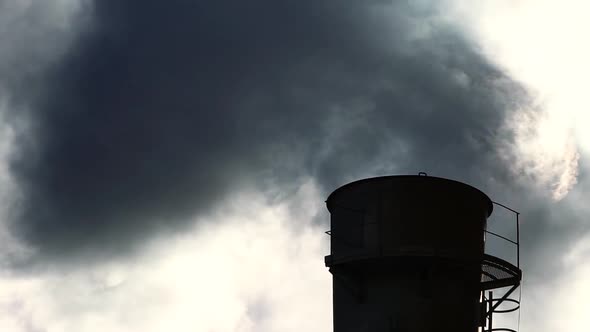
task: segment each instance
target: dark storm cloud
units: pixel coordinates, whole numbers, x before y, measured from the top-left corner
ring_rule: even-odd
[[[479,184],[508,181],[509,171],[498,157],[497,147],[511,140],[510,133],[501,130],[508,114],[527,99],[522,89],[486,60],[461,33],[437,18],[436,6],[419,6],[400,1],[305,0],[295,1],[189,1],[177,0],[162,2],[103,0],[94,3],[92,24],[57,65],[44,76],[44,95],[31,106],[29,131],[20,133],[20,145],[11,168],[23,192],[21,213],[13,225],[16,234],[49,256],[97,249],[104,254],[127,249],[157,230],[178,229],[193,215],[208,211],[231,190],[252,184],[284,187],[296,183],[299,176],[312,175],[328,190],[348,179],[370,172],[414,172],[422,170]]]

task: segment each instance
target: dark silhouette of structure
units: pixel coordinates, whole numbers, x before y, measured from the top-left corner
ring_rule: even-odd
[[[507,328],[493,328],[493,312],[510,312],[519,309],[520,303],[510,297],[520,284],[522,274],[519,268],[518,242],[518,212],[492,201],[484,193],[473,187],[457,181],[427,176],[424,172],[416,176],[392,176],[364,179],[347,184],[334,191],[326,200],[331,216],[331,254],[324,259],[333,277],[334,332],[450,331],[458,332],[493,331],[515,331]],[[517,241],[486,230],[487,221],[496,203],[516,214]],[[517,254],[516,265],[485,253],[485,234],[497,236],[516,245]],[[505,288],[502,298],[494,298],[491,289]],[[499,310],[500,304],[509,302],[517,303],[513,308]]]

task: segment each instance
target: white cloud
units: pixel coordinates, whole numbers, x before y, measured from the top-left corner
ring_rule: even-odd
[[[578,142],[572,126],[567,123],[568,121],[558,114],[546,111],[550,110],[559,109],[546,105],[543,110],[530,111],[525,109],[517,112],[507,125],[516,132],[515,142],[508,147],[510,151],[506,153],[506,162],[512,164],[515,172],[525,176],[527,181],[531,179],[542,189],[550,191],[552,197],[556,200],[562,200],[577,183],[578,171],[580,154],[578,148]]]
[[[320,207],[315,202],[322,202],[312,182],[307,182],[290,201],[269,206],[262,195],[254,193],[241,194],[231,199],[217,214],[199,222],[197,229],[183,235],[154,241],[142,255],[132,260],[83,267],[75,271],[54,271],[28,280],[17,277],[4,276],[0,281],[0,330],[27,331],[32,327],[48,332],[69,331],[93,332],[98,331],[246,331],[329,331],[331,327],[331,275],[323,264],[323,256],[328,253],[328,240],[322,228],[311,223],[312,218]],[[301,201],[306,209],[294,215],[290,204],[294,201]]]
[[[464,19],[465,28],[472,32],[490,58],[506,69],[517,79],[523,82],[535,95],[538,105],[537,110],[523,110],[508,122],[507,127],[516,128],[518,135],[506,158],[513,160],[515,173],[532,177],[539,186],[550,192],[556,200],[564,198],[577,181],[579,154],[590,152],[590,136],[588,129],[590,104],[586,90],[586,82],[590,74],[590,41],[585,35],[590,29],[590,23],[584,15],[590,10],[590,2],[575,0],[558,1],[546,0],[524,0],[516,1],[506,0],[480,1],[476,3],[461,0],[455,2],[455,12]]]
[[[531,319],[524,320],[522,331],[582,331],[587,330],[588,311],[590,313],[590,304],[587,299],[590,295],[590,285],[587,280],[590,275],[590,265],[588,261],[590,250],[590,239],[586,236],[573,244],[569,252],[563,256],[561,270],[557,271],[547,271],[551,273],[556,273],[560,276],[549,283],[532,285],[528,287],[525,283],[525,292],[527,296],[527,301],[523,303],[526,316]]]

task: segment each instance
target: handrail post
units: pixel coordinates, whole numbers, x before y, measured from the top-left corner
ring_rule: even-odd
[[[488,293],[488,331],[492,331],[493,315],[493,293],[494,292],[490,291]]]
[[[520,221],[517,217],[521,214],[517,212],[516,213],[516,267],[520,269]]]

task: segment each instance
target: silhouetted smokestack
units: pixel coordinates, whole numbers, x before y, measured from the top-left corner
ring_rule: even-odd
[[[485,298],[485,290],[510,286],[509,294],[520,284],[521,272],[518,267],[502,259],[485,254],[486,219],[491,215],[494,205],[488,196],[474,187],[452,180],[426,176],[393,176],[365,179],[350,183],[335,190],[327,199],[327,206],[331,214],[331,253],[325,261],[333,276],[334,332],[446,331],[475,332],[480,328],[491,329],[491,315],[504,299]]]

